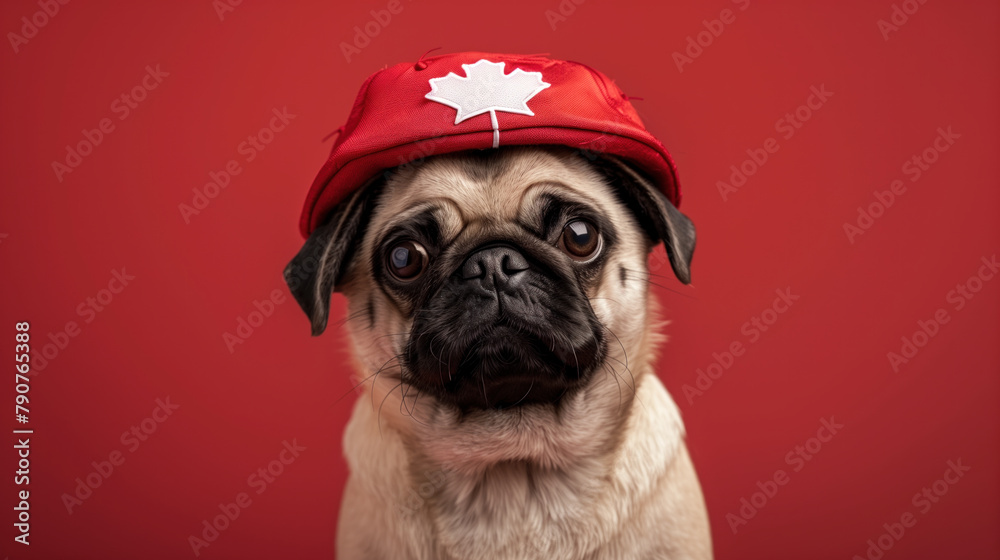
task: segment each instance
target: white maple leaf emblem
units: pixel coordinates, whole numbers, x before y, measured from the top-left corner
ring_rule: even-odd
[[[551,84],[543,82],[541,72],[526,72],[518,68],[508,74],[504,74],[505,62],[497,63],[482,59],[473,64],[462,64],[467,77],[462,77],[450,71],[446,76],[428,80],[432,90],[424,96],[428,99],[457,109],[455,125],[469,118],[489,112],[493,129],[493,148],[499,147],[499,129],[496,111],[501,111],[534,116],[526,102]]]

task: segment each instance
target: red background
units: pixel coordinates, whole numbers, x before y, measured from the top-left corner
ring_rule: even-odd
[[[365,76],[387,64],[414,60],[427,49],[540,53],[583,62],[613,77],[634,102],[647,125],[675,155],[685,196],[682,208],[700,228],[691,288],[663,275],[654,288],[672,322],[658,370],[681,407],[708,504],[717,558],[852,558],[908,510],[918,519],[884,558],[996,558],[998,553],[998,351],[1000,278],[989,281],[958,311],[946,296],[998,251],[998,11],[996,3],[927,1],[885,40],[876,22],[892,17],[893,2],[750,2],[744,12],[731,2],[583,2],[553,29],[545,14],[560,2],[454,3],[411,1],[348,63],[340,48],[388,2],[315,3],[243,2],[221,20],[209,0],[175,3],[70,2],[15,53],[8,43],[0,48],[3,196],[0,211],[0,332],[13,347],[15,321],[29,321],[36,348],[73,320],[81,330],[31,381],[31,546],[12,542],[15,455],[3,442],[3,553],[11,558],[192,558],[187,538],[242,491],[254,501],[200,556],[207,558],[330,558],[345,470],[339,439],[353,402],[342,328],[312,340],[305,317],[288,297],[279,272],[303,242],[295,229],[304,195],[330,146],[319,140],[342,123]],[[187,225],[177,209],[233,158],[241,162],[242,172]],[[886,357],[941,307],[951,320],[897,373]],[[781,148],[725,202],[715,185],[772,136]],[[671,57],[725,8],[736,9],[734,21],[680,72]],[[106,117],[116,128],[60,183],[51,166]],[[899,178],[908,189],[851,244],[842,227]],[[222,338],[275,289],[287,298],[232,354]],[[115,450],[126,460],[70,515],[61,499]],[[779,468],[791,479],[735,534],[727,519]],[[295,118],[253,161],[245,162],[237,147],[285,105]],[[684,388],[735,340],[748,348],[701,396],[685,399]],[[133,454],[119,439],[166,397],[180,406]],[[961,135],[915,183],[901,169],[906,160],[932,145],[939,126]],[[770,306],[779,287],[801,297],[752,345],[741,326]],[[845,426],[797,473],[784,460],[831,416]],[[947,461],[959,459],[971,469],[925,514],[910,499],[943,476]],[[789,140],[774,129],[777,120],[806,102],[813,85],[834,93]],[[278,456],[284,440],[307,448],[258,496],[246,477]],[[111,101],[140,84],[149,64],[170,74],[122,121]],[[135,279],[87,324],[76,308],[100,292],[121,266]],[[33,0],[15,0],[0,7],[0,31],[16,33],[39,7]],[[13,430],[13,376],[3,381],[3,424]],[[333,316],[343,318],[344,301],[335,296]]]

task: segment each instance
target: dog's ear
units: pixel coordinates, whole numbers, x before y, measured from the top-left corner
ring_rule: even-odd
[[[613,188],[636,218],[643,229],[655,243],[663,242],[672,267],[678,279],[685,284],[690,284],[690,266],[696,242],[695,228],[690,219],[679,211],[660,190],[653,185],[651,181],[629,164],[614,156],[602,155],[592,162],[610,181]]]
[[[356,250],[360,245],[371,216],[377,196],[381,191],[384,181],[371,182],[355,191],[347,198],[335,206],[324,224],[314,230],[301,249],[284,270],[284,277],[292,294],[310,320],[313,337],[320,335],[327,327],[331,294],[339,289]]]

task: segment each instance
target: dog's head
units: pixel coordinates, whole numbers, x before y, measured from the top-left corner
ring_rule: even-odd
[[[652,248],[664,241],[673,271],[686,284],[696,236],[692,224],[643,175],[621,160],[555,147],[516,147],[434,156],[418,165],[407,165],[380,176],[339,204],[324,224],[315,231],[285,271],[293,294],[310,319],[314,336],[327,327],[331,292],[340,291],[349,299],[348,325],[365,382],[370,383],[375,397],[397,403],[417,421],[401,428],[440,442],[461,433],[472,442],[479,437],[508,445],[523,436],[569,414],[607,416],[630,395],[636,369],[635,356],[649,355],[647,259]]]

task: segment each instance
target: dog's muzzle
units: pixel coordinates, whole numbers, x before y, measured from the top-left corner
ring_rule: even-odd
[[[584,383],[603,359],[604,339],[600,324],[570,271],[546,266],[528,256],[516,245],[503,243],[476,248],[415,316],[406,352],[406,360],[414,385],[464,409],[485,408],[504,408],[531,403],[556,402],[568,392]]]

